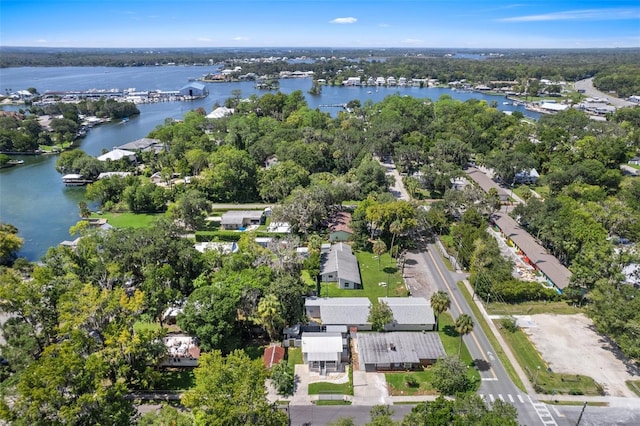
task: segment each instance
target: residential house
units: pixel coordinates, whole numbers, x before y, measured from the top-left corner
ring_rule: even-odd
[[[329,252],[321,255],[320,277],[323,282],[337,282],[340,289],[357,289],[362,287],[357,258],[352,252],[351,248],[348,244],[342,243],[333,244]]]
[[[385,302],[390,308],[393,314],[393,322],[384,326],[385,331],[432,331],[436,330],[436,326],[435,315],[429,301],[423,297],[380,297],[378,302]]]
[[[231,115],[236,111],[232,108],[228,108],[224,106],[220,106],[207,115],[206,117],[210,119],[218,119],[223,118],[227,116]]]
[[[446,355],[446,354],[438,333],[410,332],[392,332],[388,333],[358,333],[358,352],[360,368],[368,372],[398,370],[415,370],[431,365],[438,359]]]
[[[114,148],[113,150],[102,155],[97,157],[97,160],[104,162],[108,160],[112,161],[116,161],[120,160],[124,158],[128,159],[131,163],[136,161],[136,156],[135,152],[122,149],[118,148]]]
[[[336,332],[332,333],[326,332],[317,333],[309,332],[302,335],[302,351],[304,363],[308,365],[310,371],[318,372],[322,374],[329,372],[334,372],[343,371],[344,367],[343,362],[343,355],[345,351],[345,347],[342,334]]]
[[[534,168],[528,170],[522,170],[514,175],[514,183],[523,184],[535,184],[538,180],[540,176],[536,169]]]
[[[260,210],[232,210],[223,214],[221,218],[221,227],[225,230],[236,230],[245,228],[251,225],[263,225],[265,221],[264,211]]]
[[[173,334],[163,338],[163,342],[167,350],[167,357],[161,362],[160,366],[169,367],[196,367],[198,364],[198,360],[200,355],[200,351],[197,340],[196,338],[187,335],[179,334]]]
[[[371,325],[368,321],[369,312],[372,305],[369,299],[365,297],[355,297],[323,298],[311,297],[305,299],[305,309],[307,317],[327,327],[338,325],[363,331],[371,330]]]
[[[164,150],[164,145],[159,139],[147,138],[142,138],[117,147],[120,149],[138,152],[145,152],[152,151],[156,153],[160,152]]]
[[[284,347],[277,345],[273,344],[266,348],[263,355],[263,361],[267,369],[269,369],[273,366],[283,361],[285,356],[285,351]]]
[[[331,217],[329,221],[328,227],[329,233],[329,242],[341,241],[342,242],[351,239],[353,232],[350,227],[351,219],[351,214],[347,212],[338,212]]]
[[[635,157],[628,161],[628,164],[636,165],[640,165],[640,157]]]

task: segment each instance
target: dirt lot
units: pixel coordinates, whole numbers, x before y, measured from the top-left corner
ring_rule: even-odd
[[[625,386],[625,380],[634,379],[640,379],[639,371],[631,365],[625,364],[626,358],[604,337],[594,331],[592,321],[582,314],[568,315],[537,314],[531,316],[532,327],[522,327],[552,370],[558,372],[590,376],[604,387],[607,395],[623,397],[632,397],[636,396]]]

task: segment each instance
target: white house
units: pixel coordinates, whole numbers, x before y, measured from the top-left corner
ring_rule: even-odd
[[[321,255],[320,277],[323,282],[337,282],[340,289],[356,289],[361,288],[362,284],[357,259],[351,250],[350,246],[344,243],[332,244],[330,251]]]
[[[97,160],[104,162],[108,160],[113,161],[117,161],[126,158],[131,162],[134,162],[136,159],[136,152],[130,151],[118,148],[114,148],[113,150],[102,155],[97,157]]]
[[[308,365],[310,371],[314,371],[322,373],[342,371],[343,367],[342,360],[345,347],[343,343],[343,337],[341,333],[337,333],[321,332],[317,333],[311,332],[302,333],[302,351],[304,363]]]

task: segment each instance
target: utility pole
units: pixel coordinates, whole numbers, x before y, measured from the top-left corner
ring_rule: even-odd
[[[585,410],[587,405],[587,402],[585,401],[582,408],[581,412],[578,419],[576,423],[576,426],[579,426],[580,423]]]

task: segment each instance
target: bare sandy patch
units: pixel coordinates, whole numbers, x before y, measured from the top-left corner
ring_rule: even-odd
[[[592,321],[583,314],[569,315],[538,314],[531,315],[532,327],[522,327],[551,369],[555,372],[573,374],[579,374],[591,377],[603,386],[607,395],[622,397],[636,397],[625,385],[626,380],[636,380],[640,378],[638,369],[630,363],[627,359],[610,340],[596,332]]]

